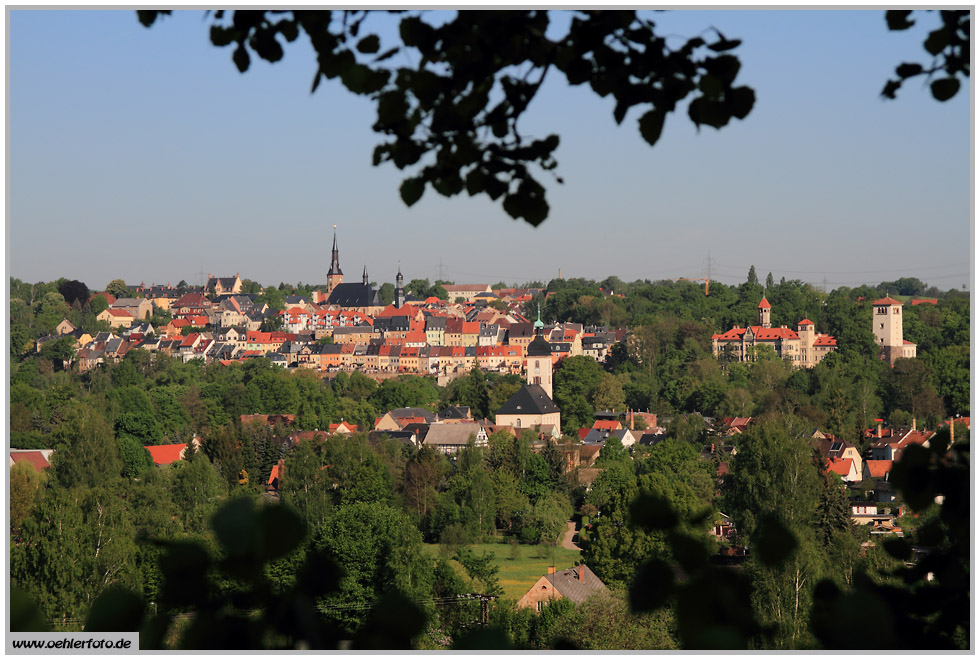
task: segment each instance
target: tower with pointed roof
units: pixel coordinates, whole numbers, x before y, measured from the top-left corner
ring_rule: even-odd
[[[339,255],[336,232],[336,225],[334,225],[334,232],[332,254],[331,264],[327,276],[327,290],[326,294],[328,298],[337,285],[343,283],[344,277],[339,264]]]
[[[771,305],[764,296],[758,307],[759,317],[759,325],[764,328],[771,328],[771,321],[770,319]]]
[[[543,336],[544,325],[540,317],[540,304],[537,319],[534,324],[534,338],[527,347],[527,373],[526,380],[529,385],[540,385],[545,391],[549,397],[553,397],[552,385],[553,381],[552,355],[550,343]]]
[[[405,296],[403,284],[403,276],[400,269],[400,262],[399,260],[394,295],[394,306],[399,309],[405,304]]]
[[[368,285],[369,283],[369,278],[366,267],[366,263],[364,266],[362,277],[362,284],[364,285]]]

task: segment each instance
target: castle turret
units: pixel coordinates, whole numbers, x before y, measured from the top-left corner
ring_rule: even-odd
[[[911,342],[905,342],[903,337],[902,302],[886,296],[873,302],[873,332],[883,357],[893,366],[897,359],[902,357],[911,358],[916,357],[916,345]]]
[[[764,328],[771,328],[771,323],[770,318],[771,306],[765,297],[761,301],[758,307],[759,315],[759,325]]]

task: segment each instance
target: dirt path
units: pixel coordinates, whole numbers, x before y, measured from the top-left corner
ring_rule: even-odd
[[[576,532],[575,524],[572,520],[567,523],[567,528],[562,541],[562,547],[571,550],[581,550],[581,547],[572,542]]]

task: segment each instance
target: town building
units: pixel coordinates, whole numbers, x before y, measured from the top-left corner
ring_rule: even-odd
[[[716,358],[726,358],[736,362],[755,361],[758,347],[768,346],[781,358],[788,361],[795,367],[811,368],[817,364],[830,352],[836,349],[836,337],[816,332],[814,323],[808,319],[799,320],[795,331],[784,326],[772,329],[770,320],[771,304],[763,297],[758,307],[758,325],[752,325],[745,328],[735,327],[724,333],[712,335],[712,350]]]

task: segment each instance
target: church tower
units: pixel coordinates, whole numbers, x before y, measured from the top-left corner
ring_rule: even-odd
[[[369,284],[369,277],[366,268],[366,263],[363,270],[362,279],[362,284],[366,286],[367,285]]]
[[[527,347],[527,384],[532,385],[540,385],[545,391],[549,397],[553,398],[552,383],[553,369],[551,348],[549,342],[543,338],[543,329],[544,325],[540,317],[540,305],[537,320],[534,324],[534,338]]]
[[[339,253],[337,244],[336,229],[336,225],[334,225],[334,234],[333,241],[332,256],[330,268],[327,274],[327,290],[326,295],[328,298],[337,285],[343,283],[344,276],[339,264]]]
[[[402,308],[405,302],[405,297],[403,285],[403,276],[400,269],[400,261],[398,267],[398,271],[396,277],[396,282],[394,294],[394,306],[399,309]]]

